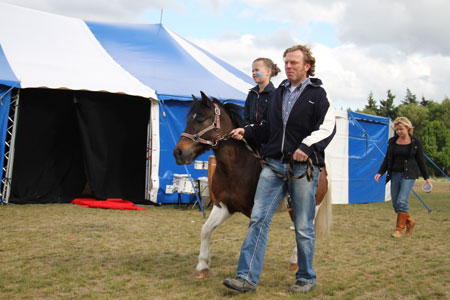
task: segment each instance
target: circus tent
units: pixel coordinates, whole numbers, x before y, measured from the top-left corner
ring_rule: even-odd
[[[12,99],[12,109],[3,106],[3,111],[14,119],[14,108],[18,106],[16,123],[8,123],[8,115],[3,119],[2,132],[11,131],[2,142],[11,138],[15,139],[13,147],[5,149],[9,158],[3,175],[2,200],[23,203],[60,202],[67,201],[87,188],[98,198],[114,197],[130,199],[134,201],[147,200],[162,202],[176,202],[175,195],[164,196],[165,185],[172,181],[173,173],[186,173],[185,169],[176,165],[170,154],[175,140],[184,127],[184,120],[192,95],[200,96],[200,91],[222,100],[228,99],[242,104],[252,83],[251,77],[176,34],[162,24],[120,24],[92,22],[0,3],[0,88],[4,99]]]

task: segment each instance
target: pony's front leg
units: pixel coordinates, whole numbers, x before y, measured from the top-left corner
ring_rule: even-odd
[[[201,243],[200,250],[199,259],[198,263],[196,267],[196,277],[200,279],[205,278],[208,274],[209,270],[210,256],[210,238],[213,230],[221,224],[227,219],[231,216],[225,204],[221,202],[219,207],[215,204],[207,220],[204,224],[202,228],[201,235]]]
[[[289,260],[289,270],[296,272],[297,272],[298,268],[297,250],[297,247],[295,246],[292,252],[292,254]]]

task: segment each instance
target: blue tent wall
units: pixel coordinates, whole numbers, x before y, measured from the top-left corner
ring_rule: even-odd
[[[10,106],[11,96],[11,88],[1,85],[0,86],[0,144],[0,166],[3,166],[4,159],[5,141],[7,133],[8,119]],[[4,177],[3,176],[3,168],[0,168],[0,178]],[[0,190],[3,188],[0,181]],[[0,202],[2,201],[0,198]]]
[[[173,181],[173,174],[186,174],[185,167],[177,165],[172,153],[175,146],[181,134],[184,130],[186,125],[186,116],[192,102],[184,101],[171,100],[169,101],[161,101],[160,106],[160,149],[159,176],[159,180],[158,203],[178,203],[178,193],[168,194],[165,193],[166,185],[171,185]],[[194,169],[194,164],[187,165],[187,167],[193,178],[196,179],[201,176],[207,176],[207,170],[202,171],[200,170]],[[197,160],[204,161],[208,161],[209,155],[213,155],[212,151],[209,151],[195,159]],[[194,195],[185,195],[183,194],[181,199],[183,203],[189,202],[193,199]]]
[[[384,158],[384,155],[387,149],[387,143],[389,136],[389,118],[373,116],[348,111],[349,127],[349,135],[348,139],[349,145],[349,156],[348,160],[349,166],[349,204],[358,203],[381,202],[385,201],[385,185],[375,182],[374,177],[378,170]],[[385,179],[384,176],[380,179],[383,184]]]

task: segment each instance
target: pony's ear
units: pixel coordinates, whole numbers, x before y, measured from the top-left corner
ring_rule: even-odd
[[[200,101],[192,94],[193,101],[195,102]]]
[[[209,98],[203,91],[200,91],[202,99],[201,100],[202,104],[203,104],[208,107],[210,107],[211,100]]]

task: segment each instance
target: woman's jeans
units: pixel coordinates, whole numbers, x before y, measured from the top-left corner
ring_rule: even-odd
[[[408,199],[415,182],[415,179],[406,179],[403,172],[393,172],[391,176],[391,194],[392,202],[394,209],[395,213],[404,212],[409,212],[408,203]]]
[[[273,215],[280,201],[288,190],[291,195],[298,255],[298,263],[299,269],[296,274],[296,279],[315,284],[316,276],[313,266],[313,262],[315,243],[314,221],[315,213],[315,195],[317,188],[320,169],[314,165],[314,174],[312,182],[308,182],[306,176],[300,179],[290,179],[287,183],[278,177],[269,167],[265,166],[260,175],[256,192],[250,221],[248,231],[242,246],[237,271],[238,277],[244,278],[252,285],[256,285],[259,280],[261,272],[266,248],[269,229]],[[288,163],[283,163],[279,160],[269,159],[268,163],[280,173],[287,177],[288,173]],[[306,163],[294,163],[294,175],[298,176],[304,173],[306,168]]]

